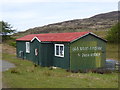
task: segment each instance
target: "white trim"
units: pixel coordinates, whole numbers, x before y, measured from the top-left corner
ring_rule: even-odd
[[[54,47],[55,45],[54,49],[55,47],[54,55],[58,57],[64,57],[64,44],[55,44]],[[60,46],[63,46],[63,56],[60,55]],[[56,55],[56,46],[59,46],[59,55]]]
[[[31,41],[31,42],[35,39],[37,39],[40,43],[41,41],[35,36]]]
[[[87,35],[91,34],[105,41],[108,41],[104,39],[103,39],[95,34],[91,32],[88,32],[88,33],[78,38],[73,40],[72,42],[71,40],[71,43]]]
[[[73,41],[70,42],[73,42],[89,34],[90,33],[88,33],[84,35],[80,37],[79,36],[76,40],[75,38]]]

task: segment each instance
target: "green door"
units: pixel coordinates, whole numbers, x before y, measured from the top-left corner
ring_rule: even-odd
[[[32,43],[31,50],[32,48],[31,53],[33,54],[31,54],[33,59],[31,60],[36,64],[40,64],[41,65],[40,61],[41,63],[40,59],[40,42],[37,42],[39,41],[35,39]]]

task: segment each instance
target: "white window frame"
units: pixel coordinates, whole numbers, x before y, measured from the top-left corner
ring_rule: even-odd
[[[55,46],[55,51],[54,52],[55,56],[60,57],[64,57],[64,44],[57,44],[53,45]],[[63,46],[63,55],[60,55],[60,46]],[[59,46],[59,55],[56,54],[56,47]]]
[[[26,42],[26,53],[30,53],[30,42]]]

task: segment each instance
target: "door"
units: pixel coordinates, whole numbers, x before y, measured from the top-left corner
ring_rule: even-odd
[[[32,41],[31,50],[32,56],[32,60],[35,64],[39,65],[41,61],[40,60],[40,42],[37,41],[39,40],[34,39],[36,40]]]

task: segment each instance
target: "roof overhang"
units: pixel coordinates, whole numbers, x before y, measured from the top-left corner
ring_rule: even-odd
[[[35,36],[31,41],[31,42],[35,40],[36,38],[40,43],[41,41]]]

